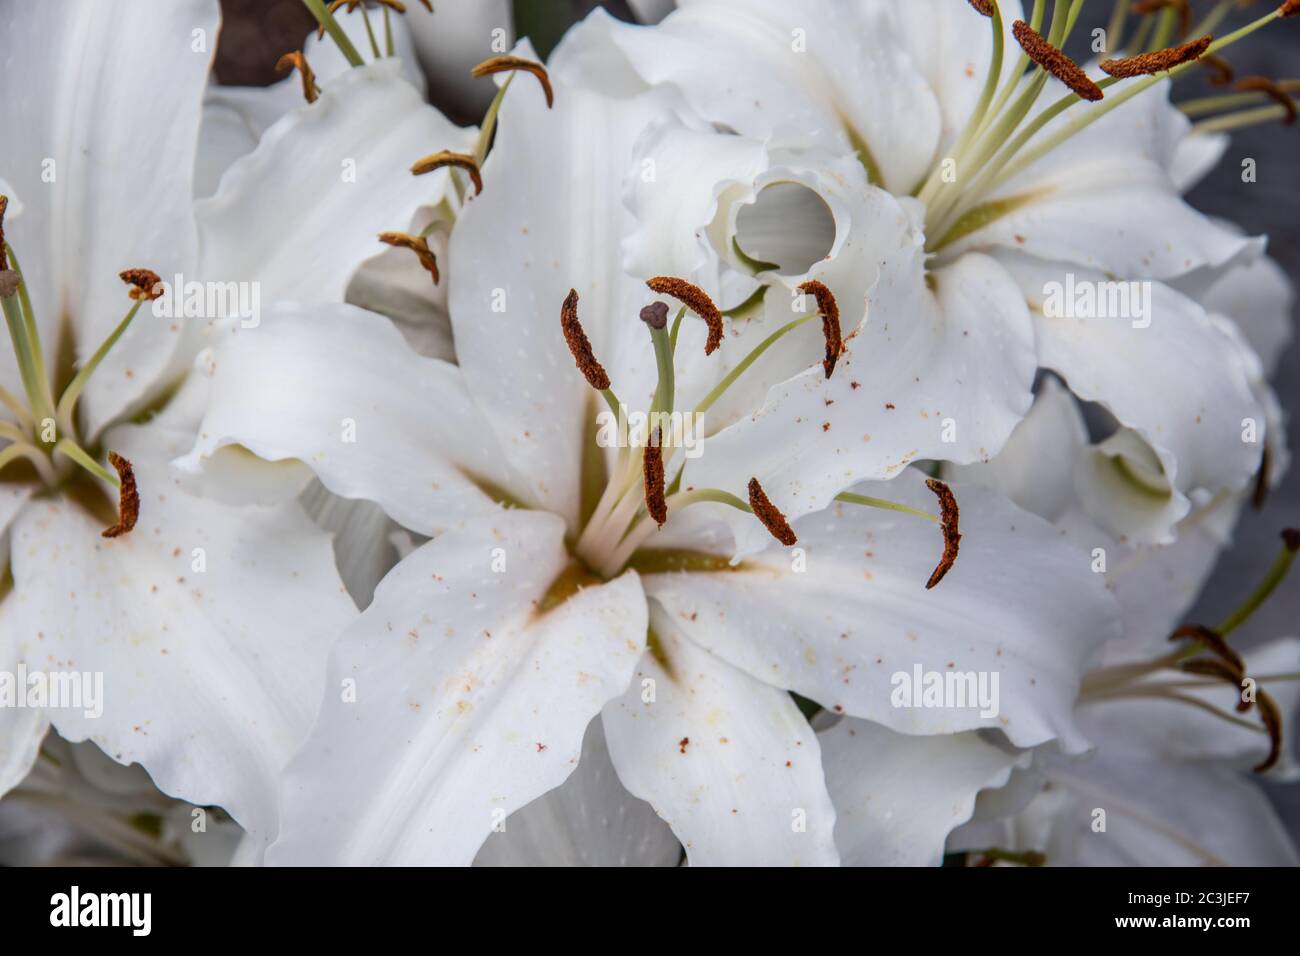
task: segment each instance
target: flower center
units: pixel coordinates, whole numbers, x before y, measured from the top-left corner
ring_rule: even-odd
[[[1101,62],[1106,78],[1095,82],[1061,50],[1083,9],[1083,0],[1055,0],[1048,34],[1041,34],[1047,0],[1035,0],[1030,22],[1016,21],[1012,32],[1023,51],[1003,82],[1004,36],[1002,16],[997,0],[982,0],[971,5],[991,22],[992,55],[985,85],[976,106],[949,155],[940,159],[912,193],[926,204],[927,251],[935,253],[1036,198],[1031,192],[998,199],[990,198],[1018,174],[1133,97],[1165,79],[1175,79],[1200,62],[1219,70],[1223,66],[1216,53],[1275,20],[1300,14],[1300,0],[1289,0],[1269,13],[1217,40],[1210,33],[1227,11],[1223,3],[1193,30],[1185,22],[1180,31],[1194,38],[1175,46],[1168,46],[1178,22],[1178,7],[1171,5],[1148,18],[1128,46],[1133,55]],[[1285,84],[1251,77],[1235,100],[1196,101],[1197,109],[1208,110],[1273,100],[1273,105],[1212,119],[1193,128],[1198,134],[1280,119],[1294,122],[1296,107]],[[1068,86],[1071,92],[1035,114],[1035,108],[1052,77]],[[1120,5],[1107,33],[1113,48],[1125,49],[1122,39],[1129,6]],[[1054,120],[1068,112],[1072,118],[1047,135],[1037,136]],[[1126,80],[1124,88],[1108,95],[1109,89]]]
[[[784,324],[757,345],[688,413],[676,407],[675,358],[681,326],[688,311],[707,323],[706,355],[714,353],[723,340],[725,316],[702,289],[678,277],[655,277],[646,282],[650,290],[680,303],[670,326],[668,304],[658,300],[641,310],[640,317],[649,332],[659,375],[649,410],[632,418],[611,387],[610,377],[596,357],[578,316],[579,293],[572,289],[561,307],[561,329],[580,373],[604,399],[627,441],[620,441],[615,466],[606,473],[603,451],[593,436],[585,474],[596,476],[588,498],[594,500],[574,546],[574,555],[599,576],[609,580],[630,565],[650,569],[684,568],[722,570],[732,565],[715,555],[647,549],[655,533],[680,510],[702,503],[722,504],[752,516],[783,546],[795,546],[798,536],[778,507],[771,502],[757,478],[751,478],[744,491],[683,486],[683,472],[693,439],[683,439],[684,426],[703,436],[697,424],[707,412],[768,348],[798,327],[820,316],[826,343],[825,376],[830,379],[843,348],[838,309],[830,289],[815,280],[803,284],[799,290],[815,299],[819,311]],[[960,539],[958,505],[949,487],[933,479],[929,485],[940,501],[939,516],[898,503],[846,492],[836,497],[841,502],[903,512],[941,525],[943,554],[926,587],[935,587],[956,561]]]
[[[139,510],[139,499],[131,462],[111,451],[108,456],[111,472],[78,436],[76,406],[87,382],[133,320],[144,301],[158,297],[159,277],[147,269],[126,270],[120,277],[129,285],[132,304],[124,318],[64,387],[55,399],[34,310],[15,251],[4,237],[3,222],[9,199],[0,195],[0,300],[22,387],[22,398],[0,384],[0,402],[13,417],[12,421],[0,420],[0,481],[27,469],[50,492],[71,490],[78,477],[91,476],[118,488],[117,520],[103,534],[107,537],[117,537],[133,529]],[[76,499],[91,504],[94,499],[78,492]]]

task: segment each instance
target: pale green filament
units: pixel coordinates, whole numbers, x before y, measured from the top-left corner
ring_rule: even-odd
[[[346,33],[326,7],[323,0],[303,0],[304,4],[337,45],[340,51],[352,67],[359,67],[364,65],[364,61]]]
[[[85,362],[64,392],[59,401],[56,413],[56,421],[61,432],[69,435],[75,433],[73,415],[79,398],[88,380],[129,326],[139,310],[144,300],[137,300],[132,305],[125,316],[90,358]]]

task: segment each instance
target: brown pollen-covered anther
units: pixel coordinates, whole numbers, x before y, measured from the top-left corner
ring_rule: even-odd
[[[1223,57],[1216,54],[1205,54],[1200,59],[1200,64],[1209,71],[1209,82],[1215,86],[1226,86],[1232,83],[1235,75],[1235,71],[1229,62]]]
[[[1103,60],[1099,65],[1101,70],[1111,76],[1119,78],[1125,78],[1143,75],[1152,75],[1172,69],[1177,66],[1201,58],[1213,41],[1213,36],[1208,34],[1200,38],[1177,46],[1125,58]]]
[[[665,523],[668,515],[665,493],[665,472],[661,442],[662,436],[661,430],[657,428],[644,448],[643,461],[644,495],[647,512],[661,528]]]
[[[152,270],[141,268],[123,270],[119,275],[120,279],[132,287],[129,291],[130,298],[135,301],[148,300],[155,300],[163,296],[162,279]]]
[[[970,6],[983,16],[987,18],[993,18],[995,10],[992,0],[968,0]]]
[[[798,290],[814,295],[822,320],[823,332],[825,340],[825,357],[823,364],[826,378],[830,378],[840,355],[843,351],[842,331],[838,306],[833,294],[830,289],[818,280],[809,280],[798,286]]]
[[[1280,18],[1286,18],[1300,14],[1300,0],[1286,0],[1278,9],[1278,14]]]
[[[482,193],[483,185],[480,170],[473,156],[457,153],[447,150],[443,150],[417,160],[409,169],[416,176],[432,172],[442,167],[451,166],[465,169],[470,177],[475,187],[476,195]]]
[[[709,355],[719,347],[722,341],[724,329],[722,314],[710,297],[703,289],[681,278],[666,276],[649,278],[645,283],[654,293],[672,297],[687,307],[705,321],[708,327],[708,334],[705,346],[705,354]]]
[[[1178,628],[1168,637],[1171,642],[1188,639],[1200,642],[1211,652],[1231,668],[1234,674],[1243,675],[1245,670],[1245,663],[1238,653],[1228,645],[1222,635],[1210,628],[1201,625],[1189,624]]]
[[[751,510],[764,526],[779,542],[788,547],[797,543],[797,537],[784,515],[769,499],[756,478],[751,478],[748,484],[748,497]]]
[[[7,249],[4,232],[4,219],[8,203],[8,197],[0,194],[0,272],[8,270],[7,257]]]
[[[1261,720],[1270,738],[1270,750],[1264,760],[1252,769],[1257,773],[1263,773],[1275,766],[1281,756],[1283,723],[1280,709],[1274,699],[1262,689],[1258,689],[1255,694]]]
[[[483,61],[471,69],[471,77],[479,78],[503,72],[522,71],[528,72],[535,76],[543,89],[548,109],[553,107],[554,95],[548,73],[543,65],[537,62],[513,55],[498,55]]]
[[[1300,116],[1300,112],[1294,99],[1277,81],[1265,76],[1248,76],[1236,82],[1236,89],[1243,92],[1261,92],[1266,94],[1286,110],[1286,115],[1282,121],[1283,125],[1289,126],[1294,124]]]
[[[293,51],[282,55],[276,63],[277,72],[283,73],[296,68],[301,76],[304,97],[308,103],[314,103],[319,95],[319,88],[316,82],[314,73],[307,62],[304,55],[301,51]]]
[[[131,462],[115,452],[110,451],[108,455],[109,462],[118,473],[120,483],[118,511],[119,515],[118,522],[101,533],[104,538],[115,538],[128,533],[135,527],[139,516],[140,504],[138,489]]]
[[[426,238],[422,236],[415,236],[405,233],[393,231],[379,233],[378,239],[382,242],[391,246],[407,249],[415,253],[422,267],[431,274],[434,285],[438,284],[440,280],[440,275],[435,254],[430,249]]]
[[[1097,101],[1104,99],[1104,92],[1069,56],[1052,44],[1023,20],[1016,20],[1013,25],[1013,35],[1029,57],[1044,70],[1057,78],[1084,100]]]
[[[931,589],[938,585],[955,563],[958,557],[960,541],[962,536],[959,530],[959,509],[954,495],[950,487],[942,481],[931,478],[926,481],[927,487],[937,496],[940,506],[940,518],[944,541],[944,550],[940,561],[932,573],[926,585],[926,590]]]
[[[1132,13],[1139,15],[1150,15],[1172,7],[1177,10],[1179,15],[1178,36],[1184,36],[1190,29],[1192,11],[1190,0],[1140,0],[1132,6]]]
[[[610,379],[605,369],[595,357],[589,340],[580,322],[577,309],[579,298],[577,291],[571,288],[561,307],[561,326],[564,337],[579,370],[594,389],[602,391],[610,387]]]

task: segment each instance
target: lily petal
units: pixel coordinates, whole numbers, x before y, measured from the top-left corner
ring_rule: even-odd
[[[330,491],[344,498],[362,498],[378,503],[392,518],[411,530],[429,535],[468,515],[496,511],[496,506],[477,481],[508,491],[520,482],[503,471],[488,428],[465,391],[460,370],[450,364],[416,355],[388,319],[345,305],[306,307],[282,305],[269,308],[259,328],[235,330],[216,348],[210,400],[193,451],[177,465],[195,474],[217,450],[236,444],[271,462],[295,459],[308,465]]]
[[[312,736],[285,774],[282,838],[267,852],[269,863],[470,864],[489,834],[513,812],[566,780],[578,762],[585,728],[606,701],[624,691],[644,644],[647,611],[636,574],[581,590],[549,609],[545,604],[569,562],[563,543],[564,524],[557,516],[509,510],[493,518],[471,521],[418,548],[381,582],[372,605],[332,648],[324,701]]]
[[[823,776],[817,736],[787,693],[759,682],[683,638],[669,616],[652,603],[650,620],[659,645],[643,657],[635,679],[623,696],[606,704],[604,715],[612,759],[626,787],[652,804],[681,840],[691,865],[837,865],[833,835],[835,815]]]
[[[837,810],[836,839],[845,866],[940,866],[948,833],[971,817],[980,790],[1005,786],[1014,768],[1028,757],[990,744],[979,732],[918,737],[901,735],[869,721],[846,718],[820,735],[829,789]]]
[[[1091,573],[1088,554],[1067,543],[1052,526],[983,489],[965,486],[954,489],[961,509],[962,547],[955,565],[938,587],[926,591],[925,584],[943,547],[936,525],[908,515],[841,503],[793,524],[804,558],[774,546],[729,570],[645,575],[647,593],[660,602],[686,637],[761,681],[795,691],[833,711],[866,718],[907,734],[951,733],[984,727],[1002,729],[1016,746],[1030,746],[1056,736],[1072,750],[1083,745],[1070,708],[1083,673],[1105,640],[1118,636],[1117,610],[1099,575]],[[892,705],[892,675],[915,669],[998,674],[1001,704],[997,716],[981,717],[979,707],[910,708]],[[858,490],[918,508],[934,509],[933,498],[919,473],[911,469],[891,482],[859,485]]]
[[[52,500],[26,510],[12,528],[15,592],[2,605],[31,668],[102,675],[102,716],[89,708],[51,708],[49,717],[69,741],[91,739],[118,762],[142,764],[163,791],[197,804],[222,806],[263,843],[274,835],[277,822],[276,781],[284,765],[305,737],[321,691],[328,638],[356,614],[336,577],[329,541],[296,506],[239,510],[190,497],[169,478],[165,466],[134,454],[130,428],[113,432],[114,447],[133,458],[143,494],[140,523],[132,533],[107,542],[99,535],[103,525],[71,503]]]

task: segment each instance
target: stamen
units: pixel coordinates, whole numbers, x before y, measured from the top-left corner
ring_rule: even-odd
[[[12,270],[6,269],[0,272],[0,298],[9,299],[16,295],[20,282],[18,275]]]
[[[1133,13],[1141,15],[1153,14],[1168,9],[1177,9],[1179,16],[1179,35],[1185,35],[1190,28],[1190,20],[1192,12],[1189,0],[1139,0],[1132,7]]]
[[[719,347],[722,341],[724,329],[722,314],[705,291],[699,287],[681,278],[665,276],[648,279],[646,285],[657,294],[670,296],[685,305],[705,321],[708,326],[708,334],[705,346],[705,354],[709,355]]]
[[[567,344],[579,370],[594,389],[603,391],[610,387],[610,379],[605,369],[595,357],[589,340],[579,320],[577,307],[579,299],[577,291],[572,288],[561,307],[561,328]]]
[[[1151,75],[1169,70],[1178,65],[1198,59],[1203,55],[1213,41],[1213,36],[1208,34],[1200,38],[1178,46],[1126,58],[1104,60],[1100,64],[1100,68],[1109,75],[1119,78],[1124,78],[1142,75]]]
[[[1269,445],[1266,442],[1262,450],[1260,465],[1256,475],[1256,479],[1252,497],[1252,506],[1256,511],[1261,510],[1266,502],[1271,487],[1272,477],[1272,457]]]
[[[1239,677],[1245,670],[1245,663],[1239,654],[1229,646],[1223,636],[1210,628],[1200,625],[1191,624],[1179,627],[1170,636],[1168,640],[1172,642],[1188,639],[1198,641],[1219,658]]]
[[[489,58],[472,68],[471,77],[479,78],[499,73],[520,70],[528,72],[535,76],[542,87],[548,108],[553,108],[554,96],[548,73],[542,64],[520,57],[509,55],[500,55]]]
[[[0,273],[8,272],[7,250],[4,233],[4,217],[7,209],[8,201],[8,197],[0,194]],[[7,294],[13,295],[12,290]],[[15,287],[13,291],[16,291],[16,284]]]
[[[967,0],[970,4],[978,13],[987,18],[992,18],[994,14],[994,6],[992,0]]]
[[[1236,89],[1245,92],[1263,92],[1286,110],[1286,115],[1282,122],[1287,126],[1293,125],[1300,116],[1300,112],[1295,101],[1287,91],[1276,81],[1270,78],[1262,76],[1249,76],[1237,82]]]
[[[1289,528],[1282,530],[1283,549],[1261,583],[1245,602],[1215,629],[1218,634],[1227,635],[1247,620],[1272,593],[1287,575],[1300,547],[1300,530]]]
[[[126,269],[119,274],[119,278],[132,287],[129,291],[129,297],[134,301],[156,300],[163,295],[162,281],[158,275],[151,270],[143,268]]]
[[[830,289],[818,280],[810,280],[798,286],[799,290],[813,295],[817,302],[822,321],[825,344],[825,358],[823,364],[826,379],[830,378],[839,356],[843,351],[843,345],[839,311],[836,301]]]
[[[1225,86],[1232,83],[1235,75],[1234,71],[1230,63],[1223,57],[1216,54],[1205,54],[1200,59],[1201,64],[1210,71],[1209,82],[1215,86]]]
[[[364,61],[358,52],[348,36],[331,13],[326,8],[322,0],[303,0],[304,4],[316,19],[322,30],[327,31],[344,56],[352,67],[359,67],[364,65]]]
[[[1275,766],[1282,754],[1282,733],[1283,723],[1280,710],[1275,700],[1260,688],[1256,693],[1258,708],[1261,720],[1269,736],[1270,742],[1270,751],[1264,760],[1253,768],[1254,772],[1263,773]]]
[[[107,458],[119,475],[119,519],[116,524],[102,532],[104,538],[115,538],[130,532],[135,526],[139,516],[140,500],[132,465],[128,460],[115,452],[110,451]]]
[[[958,556],[961,537],[959,530],[959,509],[955,498],[949,486],[941,481],[931,478],[926,483],[928,488],[938,497],[944,542],[944,552],[926,585],[927,590],[937,586],[955,563]]]
[[[668,514],[665,493],[665,471],[661,444],[662,432],[657,428],[644,449],[643,462],[644,495],[647,512],[660,528],[665,524]]]
[[[415,253],[422,267],[431,274],[434,285],[438,284],[440,280],[440,275],[435,255],[430,249],[426,238],[422,236],[414,236],[401,232],[390,231],[381,233],[378,237],[380,241],[391,246],[407,249]]]
[[[1021,19],[1013,23],[1013,34],[1030,58],[1041,67],[1066,85],[1082,99],[1090,101],[1098,101],[1104,98],[1103,90],[1070,58]]]
[[[1300,0],[1287,0],[1278,8],[1277,13],[1279,18],[1286,18],[1300,14]]]
[[[297,68],[301,78],[304,97],[308,103],[314,103],[319,95],[319,88],[316,82],[314,73],[300,50],[283,54],[277,62],[276,67],[277,72],[283,73]]]
[[[772,504],[756,478],[751,478],[748,484],[748,497],[751,510],[764,526],[779,542],[788,547],[797,543],[797,537],[782,512]]]
[[[444,150],[419,159],[409,169],[415,175],[422,175],[446,166],[451,166],[466,169],[476,189],[476,195],[482,193],[483,183],[478,165],[472,156]]]

